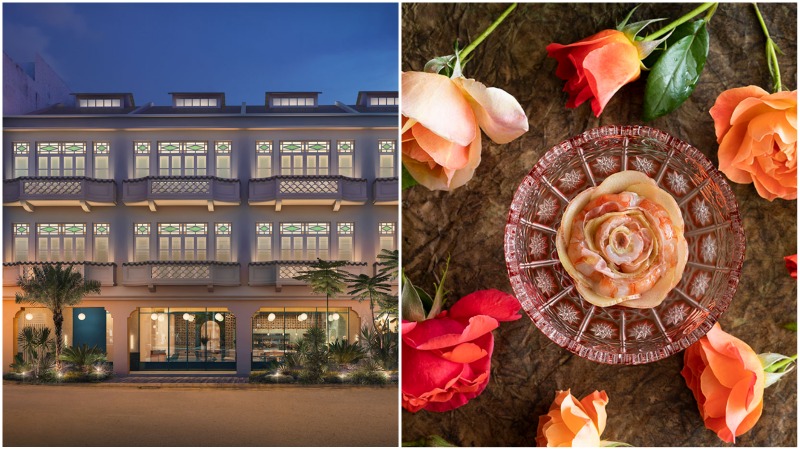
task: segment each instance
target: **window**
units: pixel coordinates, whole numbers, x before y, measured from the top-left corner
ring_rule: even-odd
[[[354,177],[353,159],[354,145],[354,141],[350,140],[345,141],[337,141],[338,165],[338,175],[349,177]]]
[[[396,140],[378,140],[379,154],[379,177],[386,178],[395,177],[395,160]]]
[[[150,142],[134,142],[134,178],[142,178],[150,175]]]
[[[158,142],[159,166],[159,175],[164,176],[201,176],[206,175],[207,169],[207,142]]]
[[[395,239],[396,235],[396,222],[380,222],[378,227],[379,235],[379,245],[380,249],[392,250],[396,249]]]
[[[230,223],[215,223],[215,246],[216,250],[215,257],[217,261],[226,262],[232,262],[231,240],[232,224]]]
[[[351,222],[341,222],[337,224],[338,250],[338,260],[351,261],[353,260],[353,240],[354,224]]]
[[[399,104],[397,96],[393,97],[370,97],[369,102],[370,100],[369,106],[385,106],[389,105],[393,106]]]
[[[110,147],[108,142],[94,142],[94,162],[93,166],[94,170],[94,178],[103,179],[107,179],[111,178],[110,173],[109,159]]]
[[[38,143],[37,150],[38,172],[38,176],[85,176],[85,167],[86,143],[74,142],[59,143],[55,142],[47,142],[45,143]]]
[[[134,262],[141,262],[150,260],[150,223],[134,223]]]
[[[326,141],[280,141],[281,165],[281,175],[328,175],[329,171],[329,159],[330,143]]]
[[[97,107],[121,107],[121,100],[117,98],[98,98],[94,99],[79,99],[79,107],[90,107],[88,108]]]
[[[328,259],[329,239],[330,227],[329,223],[280,223],[281,260],[305,260]]]
[[[59,224],[51,223],[44,223],[42,224],[37,224],[37,261],[85,261],[85,256],[86,224],[76,223]]]
[[[272,141],[256,141],[256,178],[264,178],[272,176]]]
[[[158,244],[159,260],[164,261],[197,260],[207,260],[207,224],[203,223],[158,223]]]
[[[109,247],[109,243],[110,223],[94,223],[94,230],[93,240],[94,252],[94,262],[110,262]]]
[[[215,98],[176,98],[175,101],[175,107],[218,107],[218,100]]]
[[[288,97],[284,98],[272,98],[272,106],[315,106],[315,99],[312,97]]]
[[[30,145],[29,143],[17,142],[13,142],[12,145],[14,157],[13,164],[13,178],[29,176],[29,167]]]
[[[272,261],[272,223],[256,222],[256,262]]]
[[[30,224],[26,223],[14,223],[12,226],[14,238],[14,244],[13,253],[15,262],[23,262],[29,260],[29,248]]]
[[[215,167],[217,177],[226,178],[232,178],[231,163],[231,141],[220,141],[215,143],[216,164]]]

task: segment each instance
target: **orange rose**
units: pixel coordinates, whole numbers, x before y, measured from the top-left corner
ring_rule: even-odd
[[[548,55],[558,61],[556,76],[566,81],[564,89],[569,95],[567,108],[575,108],[590,99],[593,112],[598,117],[612,97],[622,86],[639,78],[641,71],[640,50],[623,32],[615,30],[603,30],[603,31],[574,43],[566,45],[551,43],[546,48]]]
[[[746,184],[753,183],[759,195],[769,201],[779,198],[790,200],[797,199],[797,91],[770,94],[755,85],[722,91],[709,113],[713,117],[718,144],[719,169],[733,182]]]
[[[605,429],[606,421],[605,405],[609,402],[605,391],[596,391],[579,401],[568,391],[557,391],[555,399],[546,415],[540,416],[536,440],[538,446],[545,447],[600,447],[600,436]]]
[[[523,110],[514,97],[502,90],[485,86],[479,82],[461,77],[450,78],[439,74],[419,72],[402,72],[402,157],[404,166],[417,182],[432,190],[451,190],[466,184],[471,178],[481,159],[481,128],[495,142],[501,144],[509,142],[528,130],[528,120]]]
[[[729,443],[735,442],[735,438],[750,430],[758,420],[762,412],[765,383],[764,370],[758,356],[746,343],[723,331],[717,322],[708,333],[685,351],[682,374],[697,401],[700,413],[707,428],[717,433],[720,439]]]

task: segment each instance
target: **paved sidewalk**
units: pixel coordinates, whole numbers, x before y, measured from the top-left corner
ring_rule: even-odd
[[[106,384],[197,384],[246,384],[250,381],[247,377],[227,376],[185,376],[178,375],[174,376],[133,376],[115,377],[109,380],[102,382]]]

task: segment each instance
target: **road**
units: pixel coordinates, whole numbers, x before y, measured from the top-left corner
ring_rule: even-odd
[[[3,446],[321,446],[398,446],[398,387],[306,387],[264,386],[227,388],[144,387],[125,387],[105,385],[43,386],[3,384]]]

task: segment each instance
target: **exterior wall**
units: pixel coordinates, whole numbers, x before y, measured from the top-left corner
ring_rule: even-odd
[[[6,118],[3,139],[4,180],[13,178],[11,142],[30,142],[32,151],[38,142],[87,142],[87,176],[91,176],[91,142],[100,141],[109,142],[111,172],[117,187],[116,206],[93,206],[89,213],[77,206],[36,206],[31,213],[18,206],[4,206],[2,224],[4,262],[14,261],[12,223],[30,223],[32,234],[36,223],[110,223],[110,258],[116,265],[114,271],[115,285],[103,285],[101,295],[88,297],[80,307],[104,307],[113,317],[113,360],[115,373],[128,374],[131,344],[128,318],[140,307],[223,307],[236,316],[237,373],[249,374],[253,315],[263,307],[325,307],[325,297],[312,293],[306,285],[250,286],[249,263],[255,260],[255,222],[273,223],[272,260],[280,260],[278,233],[280,222],[331,222],[330,259],[337,259],[336,222],[353,222],[355,226],[353,261],[367,263],[364,273],[372,274],[379,248],[378,222],[398,222],[398,205],[372,205],[372,184],[378,173],[378,139],[398,139],[396,115],[386,114],[380,116],[345,114],[340,116],[262,117],[196,117],[194,126],[187,126],[189,117],[40,117]],[[344,205],[336,212],[332,206],[283,205],[279,212],[274,206],[248,205],[248,179],[255,177],[255,141],[273,141],[273,176],[280,173],[279,140],[331,140],[331,155],[336,156],[335,140],[355,140],[354,177],[367,178],[368,201],[363,205]],[[162,222],[204,222],[209,224],[209,237],[216,222],[232,222],[232,261],[239,263],[239,286],[179,286],[124,286],[123,263],[133,262],[133,223],[149,222],[155,236],[156,224]],[[144,206],[125,206],[122,200],[123,180],[133,178],[133,141],[151,142],[151,176],[158,174],[157,141],[208,141],[208,175],[214,175],[214,141],[232,141],[232,177],[240,179],[240,206],[215,206],[213,213],[204,205],[180,205],[158,206],[155,212]],[[16,326],[9,326],[24,305],[14,305],[15,286],[3,286],[4,329],[3,372],[7,371],[13,357]],[[356,337],[361,324],[368,324],[370,315],[368,302],[359,302],[345,297],[330,300],[330,307],[351,307],[350,341]],[[87,227],[86,260],[92,260],[91,227]],[[151,260],[158,260],[157,239],[151,238]],[[29,239],[29,260],[36,257],[36,240]],[[331,157],[329,173],[336,174],[336,158]],[[35,177],[35,164],[31,157],[30,175]],[[212,242],[209,238],[209,260],[213,260]]]
[[[24,69],[3,52],[3,115],[16,115],[28,113],[60,102],[71,103],[70,91],[66,84],[54,70],[38,54],[33,64],[33,76],[29,75]]]

